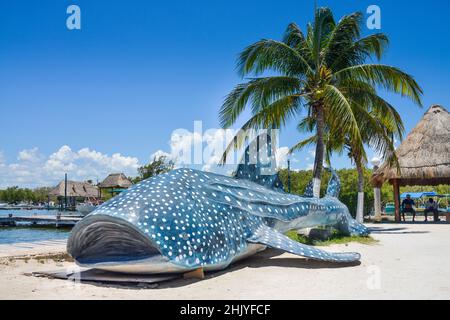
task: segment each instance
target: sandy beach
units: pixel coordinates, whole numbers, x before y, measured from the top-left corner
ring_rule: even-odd
[[[374,230],[372,237],[380,242],[370,245],[355,243],[325,247],[330,251],[355,251],[361,253],[362,259],[359,265],[345,266],[309,261],[300,257],[270,249],[230,267],[225,271],[206,275],[205,280],[189,279],[181,279],[160,284],[150,289],[137,286],[121,286],[86,283],[74,284],[66,280],[62,280],[32,277],[23,273],[74,268],[75,264],[65,259],[60,253],[64,253],[64,245],[60,242],[32,245],[8,245],[0,246],[0,299],[450,299],[450,224],[411,224],[369,224]]]

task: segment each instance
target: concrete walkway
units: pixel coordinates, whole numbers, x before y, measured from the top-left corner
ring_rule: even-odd
[[[65,252],[66,248],[66,240],[49,240],[47,241],[32,242],[24,243],[4,244],[0,244],[0,258],[15,257],[19,256],[32,255],[48,254]]]

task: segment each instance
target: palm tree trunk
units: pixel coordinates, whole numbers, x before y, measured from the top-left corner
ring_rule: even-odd
[[[358,175],[358,192],[357,207],[356,220],[361,223],[363,223],[364,219],[364,174],[363,167],[362,163],[360,159],[355,159],[356,166]]]
[[[322,173],[323,169],[324,151],[324,121],[325,123],[324,116],[324,106],[320,103],[318,103],[313,106],[316,114],[317,134],[317,142],[316,147],[314,167],[313,176],[313,193],[314,197],[320,197],[320,190]]]

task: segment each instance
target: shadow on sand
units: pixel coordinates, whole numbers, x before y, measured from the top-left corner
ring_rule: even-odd
[[[406,228],[399,228],[401,227],[393,228],[387,228],[375,227],[371,227],[370,230],[372,234],[422,234],[429,233],[429,231],[408,231],[409,229],[405,227]]]
[[[424,226],[429,225],[449,225],[445,221],[433,222],[415,221],[417,222],[408,221],[406,222],[401,222],[401,225],[403,225],[406,227],[398,227],[400,226],[392,227],[388,227],[389,223],[382,223],[381,225],[385,224],[383,225],[385,226],[375,227],[371,227],[369,228],[372,234],[422,234],[429,233],[429,231],[414,230],[410,230],[407,226],[416,225]]]
[[[358,266],[362,263],[359,261],[351,263],[336,263],[313,260],[297,256],[272,259],[286,253],[283,251],[269,248],[264,251],[246,259],[236,262],[224,270],[206,273],[204,280],[194,279],[180,279],[180,280],[162,283],[158,286],[158,289],[181,287],[184,286],[189,285],[198,281],[202,281],[210,279],[240,270],[246,268],[255,268],[275,267],[288,268],[311,269],[332,269],[352,267]]]
[[[69,281],[74,284],[78,283],[87,284],[99,287],[135,290],[150,289],[160,289],[184,287],[200,281],[207,281],[214,278],[246,268],[256,268],[275,267],[288,268],[311,269],[330,269],[360,266],[361,262],[347,263],[337,263],[317,261],[295,256],[291,257],[276,258],[285,252],[273,249],[266,249],[266,250],[248,258],[238,262],[221,271],[209,272],[205,273],[204,279],[197,279],[193,278],[185,279],[182,274],[170,275],[144,275],[122,274],[93,269],[84,270],[79,273],[69,273],[65,270],[42,272],[26,273],[24,275]]]
[[[167,281],[151,283],[138,283],[114,282],[80,281],[83,283],[101,287],[106,287],[128,289],[134,290],[149,289],[160,289],[184,287],[200,281],[206,281],[223,275],[227,273],[232,273],[241,269],[248,268],[256,268],[275,267],[288,268],[311,269],[332,269],[359,266],[362,262],[346,263],[335,263],[312,260],[301,257],[297,257],[275,258],[285,253],[283,251],[272,249],[266,249],[266,250],[246,259],[236,262],[224,270],[205,273],[205,279],[185,279],[180,276]]]

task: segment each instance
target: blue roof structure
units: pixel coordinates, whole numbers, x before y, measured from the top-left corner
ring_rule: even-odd
[[[406,193],[401,194],[401,199],[405,199],[408,194],[414,199],[418,199],[424,197],[431,196],[431,197],[439,195],[437,193],[433,191],[434,192],[426,192]]]

